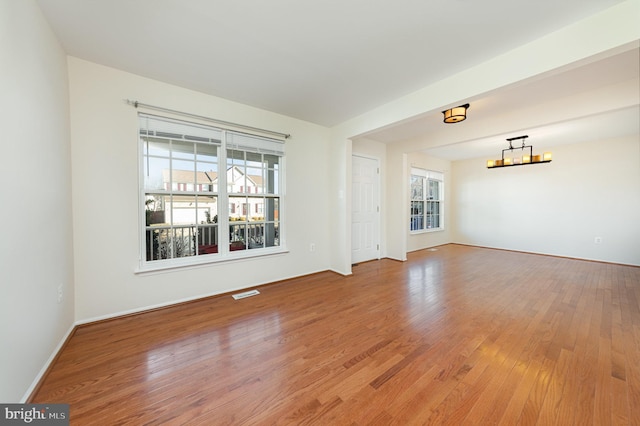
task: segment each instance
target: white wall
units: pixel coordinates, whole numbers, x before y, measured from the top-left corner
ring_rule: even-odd
[[[640,265],[640,136],[634,135],[629,137],[553,147],[553,159],[552,163],[487,170],[485,158],[453,162],[453,209],[454,242],[475,245],[589,259],[618,263]],[[595,244],[595,237],[602,237],[602,244]]]
[[[333,241],[329,226],[332,216],[329,206],[326,170],[330,168],[328,130],[318,126],[127,73],[71,57],[69,61],[71,103],[73,182],[74,245],[76,288],[76,319],[80,322],[202,296],[222,293],[296,276],[329,269],[329,255]],[[289,253],[261,258],[153,273],[138,274],[134,272],[138,264],[138,163],[137,110],[125,103],[126,98],[171,109],[291,134],[291,139],[286,142],[286,188],[284,216]],[[315,243],[316,250],[310,253],[309,244]]]
[[[407,227],[407,251],[413,251],[449,243],[451,242],[452,227],[451,218],[451,190],[452,186],[451,175],[451,163],[450,161],[429,156],[419,153],[412,153],[408,155],[408,167],[405,188],[409,193],[410,169],[413,167],[440,172],[444,174],[444,201],[443,205],[444,213],[443,217],[444,221],[444,230],[417,233],[410,233],[408,224]],[[408,215],[404,220],[409,221]],[[409,198],[406,202],[409,203]]]
[[[0,111],[2,134],[2,150],[0,170],[0,201],[0,223],[4,224],[0,241],[1,283],[0,310],[2,318],[0,325],[0,402],[22,402],[28,395],[34,381],[73,325],[73,277],[68,94],[66,56],[34,2],[29,0],[1,0],[0,5]],[[61,284],[64,298],[58,304],[58,288]]]
[[[395,260],[404,261],[407,259],[407,241],[409,225],[409,174],[410,170],[408,165],[407,154],[403,152],[401,148],[393,144],[388,146],[387,153],[387,167],[386,186],[391,189],[387,192],[386,202],[387,206],[386,248],[388,257]]]

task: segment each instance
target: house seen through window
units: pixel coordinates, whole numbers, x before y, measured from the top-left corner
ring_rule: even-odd
[[[145,262],[170,261],[174,259],[204,255],[233,257],[237,252],[258,251],[280,246],[282,188],[284,152],[284,145],[281,141],[140,113],[140,139],[142,154],[141,196],[144,201],[144,237],[143,258]]]
[[[417,232],[444,229],[443,213],[444,201],[444,177],[443,173],[416,168],[411,168],[410,191],[410,232]]]

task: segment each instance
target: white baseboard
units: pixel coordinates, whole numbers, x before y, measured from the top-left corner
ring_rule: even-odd
[[[76,321],[75,325],[83,325],[105,320],[113,319],[129,315],[141,313],[153,310],[172,306],[187,302],[195,301],[206,298],[216,296],[230,292],[244,290],[248,287],[240,287],[238,288],[234,288],[220,292],[217,292],[179,299],[158,304],[141,307],[94,317],[84,319]]]
[[[71,326],[54,349],[50,356],[41,369],[30,386],[29,387],[20,401],[20,403],[26,403],[26,402],[38,385],[54,360],[55,359],[65,343],[69,338],[72,332],[74,331],[76,325],[74,322]]]
[[[302,275],[296,275],[279,279],[275,281],[260,282],[250,285],[244,285],[237,287],[229,288],[219,291],[170,301],[158,304],[121,311],[100,316],[77,320],[74,325],[82,325],[116,318],[148,311],[171,306],[187,302],[195,301],[206,298],[245,290],[270,284],[281,281],[298,278],[302,276],[311,275],[327,271],[327,268]],[[345,275],[339,272],[333,271],[341,275]]]

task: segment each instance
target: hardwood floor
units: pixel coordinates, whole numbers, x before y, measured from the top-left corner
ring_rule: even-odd
[[[447,244],[434,251],[413,252],[405,263],[384,259],[354,266],[353,276],[344,277],[328,272],[261,287],[259,296],[235,301],[231,296],[215,297],[162,310],[80,327],[69,341],[31,402],[69,402],[72,425],[151,424],[227,425],[315,424],[322,425],[615,425],[640,425],[640,268]]]

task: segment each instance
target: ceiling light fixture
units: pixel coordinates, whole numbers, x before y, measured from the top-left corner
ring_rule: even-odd
[[[532,154],[532,145],[525,145],[525,140],[529,137],[526,135],[515,137],[506,139],[509,143],[509,148],[502,150],[502,158],[498,160],[487,160],[487,168],[494,168],[532,164],[548,163],[552,161],[552,152],[546,152],[541,156]],[[512,152],[518,149],[522,150],[522,156],[506,157],[505,159],[505,151],[509,151]],[[516,140],[522,140],[522,146],[514,148],[512,142]],[[528,154],[525,153],[525,148],[529,150]]]
[[[460,106],[458,106],[441,112],[444,114],[444,123],[455,123],[460,122],[466,119],[466,112],[470,105],[468,103]]]

